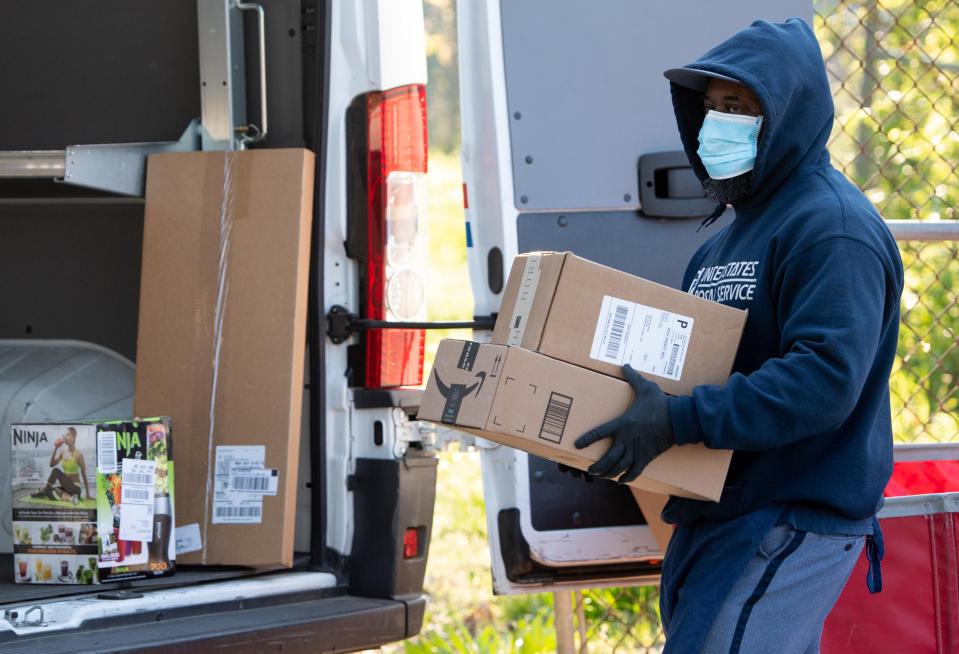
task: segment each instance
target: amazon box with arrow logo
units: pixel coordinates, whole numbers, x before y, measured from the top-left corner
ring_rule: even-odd
[[[628,382],[518,347],[451,339],[440,342],[417,418],[437,423],[584,470],[610,447],[608,438],[580,451],[572,442],[587,431],[622,414],[633,401],[634,392]],[[731,456],[729,450],[710,450],[701,444],[672,447],[649,464],[643,474],[629,485],[637,488],[696,499],[719,501]]]

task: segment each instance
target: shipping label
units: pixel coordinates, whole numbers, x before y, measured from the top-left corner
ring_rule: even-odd
[[[690,317],[609,296],[604,296],[593,339],[590,355],[593,359],[619,365],[629,363],[636,371],[667,378],[676,381],[681,378],[694,321]]]
[[[265,468],[265,446],[218,446],[216,450],[214,484],[213,524],[260,524],[262,520],[262,495],[276,495],[278,486],[278,470]]]
[[[152,460],[132,459],[123,459],[121,466],[121,489],[119,538],[123,540],[149,542],[153,540],[154,492],[156,462]]]
[[[202,549],[202,540],[198,523],[192,523],[182,526],[175,527],[175,548],[178,555]]]

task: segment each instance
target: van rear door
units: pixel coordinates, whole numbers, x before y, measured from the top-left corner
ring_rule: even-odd
[[[477,314],[497,313],[510,264],[516,253],[538,250],[573,251],[578,255],[670,286],[679,287],[686,262],[701,242],[722,224],[697,232],[701,218],[711,210],[682,153],[663,70],[688,63],[757,17],[781,21],[793,15],[812,21],[810,0],[748,1],[733,3],[706,3],[690,0],[654,4],[615,0],[587,10],[574,0],[531,0],[526,2],[459,0],[458,13],[463,175],[467,193],[468,260]],[[494,581],[497,593],[541,592],[557,587],[591,587],[656,582],[662,553],[627,488],[600,479],[590,485],[559,472],[551,462],[504,447],[491,446],[483,451],[484,485]]]

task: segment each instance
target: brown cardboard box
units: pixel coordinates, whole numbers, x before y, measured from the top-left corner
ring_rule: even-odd
[[[177,427],[177,526],[199,536],[194,545],[200,548],[178,556],[178,563],[229,564],[270,567],[291,566],[301,417],[314,159],[312,152],[301,149],[153,154],[148,162],[134,407],[137,415],[169,415]]]
[[[633,401],[634,392],[627,382],[520,348],[448,339],[440,342],[417,418],[447,425],[527,452],[584,470],[609,448],[609,438],[581,450],[575,448],[573,441],[587,431],[622,414]],[[698,499],[719,501],[731,454],[729,450],[711,450],[700,444],[673,447],[652,461],[631,486],[648,490]]]
[[[622,378],[621,366],[628,361],[634,369],[657,383],[664,392],[674,395],[687,394],[698,384],[724,384],[730,373],[746,318],[746,312],[676,290],[578,257],[569,252],[557,253],[523,253],[514,259],[493,333],[492,342],[525,348],[602,373]]]
[[[648,491],[631,486],[630,490],[647,523],[664,555],[673,532],[673,525],[663,522],[660,515],[668,499],[667,495]]]

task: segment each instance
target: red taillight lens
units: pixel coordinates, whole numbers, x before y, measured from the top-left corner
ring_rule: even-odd
[[[367,96],[368,157],[367,161],[368,201],[366,317],[376,320],[399,321],[425,321],[425,273],[427,261],[425,176],[427,171],[427,135],[425,89],[424,85],[410,85]],[[385,387],[422,384],[425,334],[423,330],[379,329],[367,333],[366,382],[367,387]]]
[[[415,528],[407,528],[404,533],[403,542],[403,554],[405,559],[413,558],[419,555],[419,543],[418,530]]]

